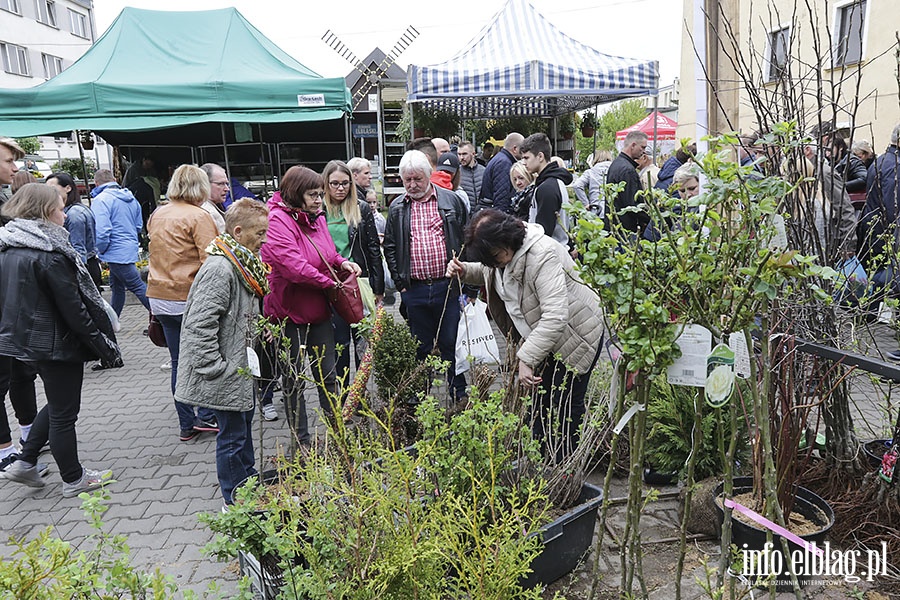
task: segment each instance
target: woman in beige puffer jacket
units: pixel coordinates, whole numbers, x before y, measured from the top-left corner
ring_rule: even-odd
[[[486,286],[488,304],[495,321],[502,331],[521,344],[517,352],[520,385],[533,389],[532,428],[544,451],[561,457],[575,446],[577,430],[584,414],[584,400],[590,376],[599,354],[603,336],[603,323],[599,296],[580,280],[565,246],[545,235],[542,227],[525,223],[514,217],[492,209],[479,211],[469,224],[465,242],[466,256],[478,262],[463,262],[453,259],[448,266],[447,275],[451,277],[458,275],[464,283]]]

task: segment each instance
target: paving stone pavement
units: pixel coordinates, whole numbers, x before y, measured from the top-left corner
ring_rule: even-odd
[[[181,589],[205,590],[210,582],[220,583],[227,598],[237,587],[237,562],[221,563],[203,554],[202,548],[214,537],[198,519],[200,513],[220,511],[222,500],[215,472],[215,435],[206,432],[188,443],[179,441],[179,429],[170,389],[170,371],[159,368],[169,358],[167,349],[154,346],[142,333],[147,324],[147,311],[129,294],[118,336],[125,364],[124,368],[95,372],[86,363],[81,408],[77,427],[79,458],[89,468],[111,468],[117,481],[109,486],[111,497],[103,520],[110,533],[127,535],[134,566],[151,571],[156,568],[172,577]],[[78,546],[92,530],[82,512],[80,498],[63,499],[58,471],[49,451],[40,458],[51,465],[45,487],[36,489],[0,479],[0,556],[7,556],[13,551],[7,539],[11,536],[32,538],[49,525],[55,535]],[[266,456],[274,456],[278,447],[288,445],[288,428],[276,393],[276,403],[283,418],[273,422],[263,422],[262,435]],[[5,402],[14,439],[20,435],[9,402]],[[44,398],[38,377],[38,404],[43,407]],[[254,442],[259,449],[260,433],[255,426]]]

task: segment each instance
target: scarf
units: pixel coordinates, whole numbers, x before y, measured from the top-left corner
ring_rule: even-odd
[[[205,251],[210,255],[223,256],[229,260],[246,288],[260,298],[264,297],[269,291],[266,275],[272,270],[269,266],[261,261],[258,256],[239,243],[226,232],[214,238]]]
[[[111,340],[115,341],[115,336],[104,303],[96,286],[79,254],[69,242],[69,233],[64,228],[44,220],[14,219],[0,229],[0,250],[13,247],[26,248],[62,254],[75,265],[77,272],[77,283],[82,300],[91,318],[103,334]]]

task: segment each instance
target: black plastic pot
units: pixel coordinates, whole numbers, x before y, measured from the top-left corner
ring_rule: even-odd
[[[541,584],[549,584],[573,570],[592,545],[596,520],[599,507],[602,502],[602,489],[585,482],[577,501],[579,503],[571,510],[543,528],[534,535],[541,535],[544,545],[543,551],[531,562],[532,573],[523,582],[524,587],[529,588]]]
[[[892,444],[892,439],[877,439],[861,443],[861,445],[864,453],[870,466],[877,469],[881,466],[883,456],[890,448]]]
[[[815,542],[820,548],[835,520],[834,512],[829,503],[805,487],[797,486],[793,510],[819,526],[816,532],[797,536],[808,542]],[[760,527],[752,526],[733,516],[732,521],[732,543],[741,551],[763,551],[767,536],[767,531]],[[751,477],[734,477],[733,496],[752,491],[753,481]],[[792,563],[790,557],[783,557],[781,549],[781,536],[773,534],[773,547],[771,552],[779,557],[774,559],[789,568]],[[783,571],[776,579],[777,591],[792,591],[791,576]],[[720,520],[724,521],[724,509],[718,500],[722,494],[724,483],[720,483],[714,490],[715,508],[719,514]],[[808,575],[809,568],[804,567],[802,573],[798,573],[798,579],[801,586],[815,575]],[[803,548],[788,540],[788,544],[791,555],[796,551],[803,552]],[[764,578],[745,573],[751,580],[765,583]]]

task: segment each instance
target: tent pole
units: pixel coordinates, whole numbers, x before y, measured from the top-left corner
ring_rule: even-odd
[[[90,199],[90,192],[84,153],[82,148],[80,135],[80,131],[76,130],[72,132],[74,134],[81,162],[82,171],[82,175],[84,179],[85,188]]]
[[[593,148],[591,160],[594,163],[594,159],[597,155],[597,148],[598,136],[599,126],[598,128],[599,120],[599,104],[595,104],[594,108],[595,118],[595,127],[593,139]],[[591,163],[589,167],[593,166]]]
[[[230,191],[231,183],[230,162],[227,147],[226,136],[224,124],[223,122],[220,122],[220,129],[224,153],[225,167],[226,173],[229,183],[229,189]],[[232,199],[233,201],[233,194]]]
[[[414,109],[413,111],[414,103],[408,103],[409,110],[410,116],[410,140],[415,139],[414,130],[415,132],[414,113]]]
[[[654,163],[657,159],[658,139],[657,132],[658,122],[658,90],[653,99],[653,157]]]
[[[266,164],[266,146],[263,140],[263,131],[260,123],[257,123],[260,148],[260,159],[263,163],[263,178],[265,202],[268,198],[268,186],[269,180],[266,167],[271,166]],[[271,163],[271,153],[269,153],[269,163]],[[274,168],[272,170],[274,174]]]
[[[345,153],[346,157],[345,160],[349,160],[352,156],[353,149],[351,145],[350,122],[349,116],[346,112],[343,119],[344,125],[345,147]]]

